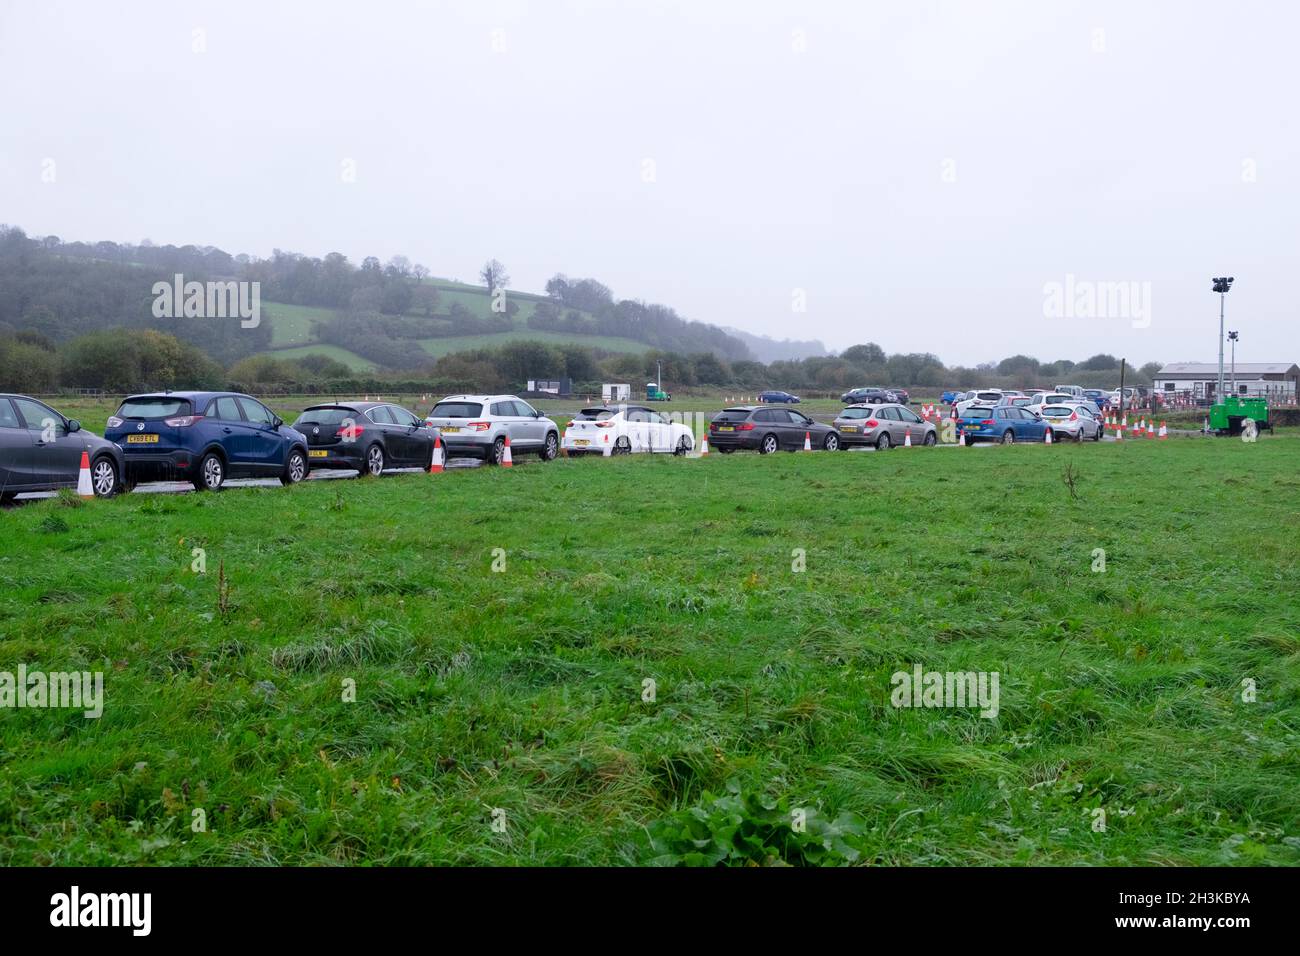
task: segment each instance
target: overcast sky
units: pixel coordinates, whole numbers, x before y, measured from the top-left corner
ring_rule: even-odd
[[[1300,295],[1300,11],[1283,3],[1093,2],[631,2],[71,2],[0,0],[0,221],[68,239],[210,244],[234,252],[407,256],[438,275],[472,281],[486,257],[503,260],[516,288],[539,291],[554,272],[599,278],[620,296],[665,303],[687,317],[777,337],[820,338],[833,349],[871,340],[892,351],[933,351],[950,364],[973,364],[1022,351],[1047,361],[1110,352],[1135,362],[1215,359],[1218,299],[1209,289],[1212,275],[1235,275],[1227,326],[1241,330],[1240,361],[1300,360],[1296,302]],[[1045,287],[1070,275],[1079,283],[1135,282],[1127,314],[1052,317]]]

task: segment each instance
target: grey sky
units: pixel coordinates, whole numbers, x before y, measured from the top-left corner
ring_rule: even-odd
[[[69,239],[213,244],[232,252],[408,256],[439,275],[471,280],[488,256],[505,262],[518,289],[539,290],[553,272],[600,278],[620,296],[667,303],[687,317],[780,337],[819,337],[834,349],[872,339],[890,351],[934,351],[949,363],[972,364],[1022,351],[1048,361],[1108,351],[1135,361],[1215,358],[1218,304],[1209,277],[1235,274],[1228,325],[1241,330],[1241,361],[1300,360],[1295,328],[1300,234],[1300,69],[1295,41],[1300,15],[1292,4],[1152,2],[631,3],[561,2],[64,3],[5,0],[0,7],[0,51],[5,90],[0,126],[0,221]],[[1045,282],[1150,282],[1150,318],[1050,318],[1044,314]],[[807,312],[794,312],[795,289],[806,291]],[[343,182],[343,161],[355,161],[355,183]]]

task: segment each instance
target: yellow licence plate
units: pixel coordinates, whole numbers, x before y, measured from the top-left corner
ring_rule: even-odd
[[[857,426],[842,426],[841,430],[846,432],[850,432],[857,431]]]
[[[147,444],[159,442],[159,436],[155,434],[133,434],[127,436],[127,443],[136,444]]]
[[[719,426],[718,431],[723,432],[730,432],[734,431],[734,426]]]
[[[459,427],[449,426],[444,426],[439,430],[443,433],[456,433],[460,431]]]
[[[328,457],[328,452],[325,450],[309,450],[309,457],[316,458],[323,458]]]
[[[590,441],[585,439],[576,439],[572,442],[576,445],[581,446],[586,446],[590,444]]]

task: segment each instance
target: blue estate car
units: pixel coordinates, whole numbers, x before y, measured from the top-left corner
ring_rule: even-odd
[[[800,398],[787,392],[779,390],[768,390],[760,393],[757,397],[760,403],[777,403],[796,404],[801,402]]]
[[[190,480],[198,490],[218,491],[227,478],[277,477],[286,485],[298,483],[308,475],[307,439],[258,401],[248,395],[226,392],[172,392],[129,396],[108,420],[104,436],[123,449],[126,468],[125,484],[129,487],[142,481],[177,479]]]
[[[957,430],[959,435],[964,435],[968,445],[981,441],[997,441],[1007,445],[1016,442],[1043,442],[1052,430],[1050,425],[1040,416],[1026,408],[1009,404],[993,406],[969,406],[957,419]]]

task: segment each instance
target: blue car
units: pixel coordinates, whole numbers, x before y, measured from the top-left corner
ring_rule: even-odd
[[[1024,407],[1009,404],[994,406],[969,406],[957,419],[957,429],[959,436],[964,436],[967,446],[982,441],[994,441],[1009,444],[1016,442],[1044,442],[1052,430],[1050,425],[1040,416]]]
[[[762,391],[758,396],[759,403],[778,403],[795,404],[800,403],[801,399],[787,392],[776,390]]]
[[[946,390],[941,395],[940,400],[940,404],[949,405],[954,404],[967,393],[963,390]]]
[[[218,491],[227,478],[278,477],[285,486],[303,481],[308,472],[307,439],[256,399],[244,394],[224,392],[170,392],[129,396],[108,420],[104,437],[120,446],[124,454],[127,487],[149,480],[188,480],[199,490]]]

